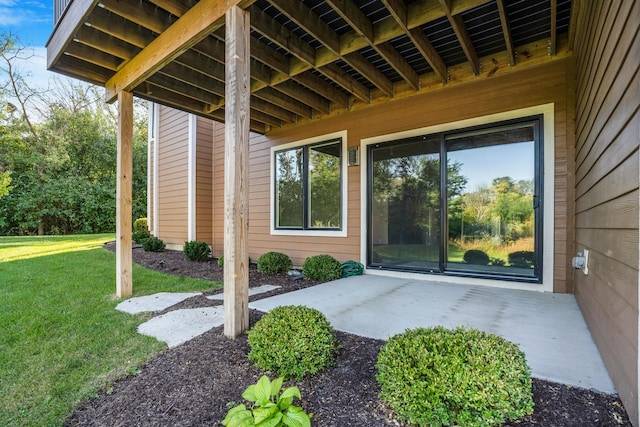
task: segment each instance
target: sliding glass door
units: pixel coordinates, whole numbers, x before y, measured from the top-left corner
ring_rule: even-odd
[[[541,275],[541,240],[542,221],[540,205],[542,190],[540,119],[530,118],[524,120],[471,129],[427,135],[422,137],[369,146],[369,242],[368,267],[373,268],[495,278],[539,282]]]

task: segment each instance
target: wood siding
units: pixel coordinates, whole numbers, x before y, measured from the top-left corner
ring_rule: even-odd
[[[574,228],[574,141],[575,117],[574,100],[575,86],[571,77],[574,72],[573,59],[565,59],[517,73],[477,81],[467,85],[385,104],[324,120],[286,129],[274,130],[267,135],[252,134],[250,144],[250,192],[249,247],[250,257],[255,260],[260,254],[273,250],[288,253],[296,265],[301,265],[306,257],[326,251],[340,260],[360,259],[360,229],[361,225],[360,204],[360,167],[348,167],[348,220],[347,237],[276,236],[270,234],[270,149],[274,146],[347,129],[349,146],[358,146],[363,138],[403,131],[549,103],[555,103],[555,181],[554,292],[573,292],[570,265],[573,252]],[[224,126],[216,122],[213,131],[214,148],[213,175],[213,254],[221,255],[223,250]],[[361,163],[366,156],[361,152]],[[198,199],[201,191],[210,191],[198,189]]]
[[[182,247],[188,236],[188,120],[188,114],[168,107],[160,107],[159,115],[158,182],[159,201],[158,206],[158,237],[164,240],[165,244]]]
[[[640,425],[638,418],[638,261],[639,173],[638,158],[640,120],[639,105],[640,95],[639,91],[640,45],[638,27],[640,20],[640,3],[636,1],[615,1],[596,0],[581,3],[579,30],[576,40],[577,95],[576,104],[576,189],[575,194],[576,224],[576,251],[589,250],[589,275],[584,275],[580,270],[575,273],[576,297],[619,394],[634,424]]]
[[[195,202],[196,208],[196,240],[203,241],[211,245],[213,244],[213,169],[213,134],[214,122],[204,118],[198,117],[196,123],[196,158],[195,162],[196,172],[196,198]]]

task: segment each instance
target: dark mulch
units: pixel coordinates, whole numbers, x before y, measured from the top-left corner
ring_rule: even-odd
[[[233,341],[223,337],[222,328],[216,328],[178,347],[164,351],[142,368],[140,374],[127,377],[117,382],[110,388],[101,392],[98,398],[84,402],[66,422],[66,426],[217,426],[228,410],[228,402],[241,402],[241,394],[248,385],[256,382],[263,373],[247,360],[249,349],[245,335]],[[378,399],[379,387],[375,379],[375,366],[377,355],[383,341],[365,338],[341,332],[335,332],[343,346],[335,366],[304,380],[295,382],[302,392],[302,407],[313,413],[312,426],[351,426],[384,427],[401,425],[392,418],[392,411]],[[631,426],[618,397],[534,379],[533,384],[535,411],[533,415],[507,425],[516,426]],[[166,251],[158,255],[135,249],[134,260],[149,267],[170,273],[221,281],[221,269],[214,263],[192,263],[186,260],[180,252]],[[265,283],[282,285],[283,289],[275,293],[315,285],[308,280],[295,281],[288,275],[262,276],[252,268],[250,275],[250,285],[258,286]],[[204,304],[201,300],[193,298],[182,304],[186,307]],[[249,319],[252,325],[260,318],[261,313],[251,311]],[[159,266],[160,259],[164,260],[164,267]]]

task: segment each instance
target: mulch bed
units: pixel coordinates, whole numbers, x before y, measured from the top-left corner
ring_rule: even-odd
[[[247,360],[249,349],[246,336],[231,340],[225,338],[220,326],[186,343],[158,354],[135,375],[129,376],[118,381],[96,398],[81,404],[72,416],[66,420],[65,426],[217,426],[227,413],[229,402],[242,402],[241,394],[248,385],[256,382],[263,372]],[[378,397],[379,387],[375,379],[375,367],[378,351],[384,342],[340,332],[335,332],[343,347],[334,366],[304,380],[287,383],[299,386],[302,396],[301,406],[313,414],[312,425],[317,427],[332,426],[339,427],[356,426],[377,427],[400,426],[393,418],[393,413]],[[513,426],[632,426],[618,397],[535,379],[533,383],[535,410],[533,415],[506,425]],[[146,253],[140,249],[134,249],[134,262],[166,273],[222,281],[222,270],[215,262],[195,263],[186,260],[181,252]],[[318,284],[308,280],[295,280],[289,275],[263,276],[253,266],[250,272],[250,287],[265,284],[281,285],[281,289],[251,298],[259,298]],[[196,297],[181,303],[179,308],[195,307],[218,304],[203,297]],[[251,326],[261,317],[261,313],[253,311],[249,314]],[[266,373],[273,379],[276,374]]]

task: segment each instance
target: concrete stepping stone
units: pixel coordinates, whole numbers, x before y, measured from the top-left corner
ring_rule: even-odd
[[[270,285],[261,285],[261,286],[249,288],[249,296],[264,293],[280,288],[280,286]],[[219,294],[212,295],[205,297],[211,300],[224,300],[223,293],[219,293]]]
[[[175,347],[208,331],[213,328],[224,324],[223,306],[207,307],[191,309],[185,309],[175,310],[152,319],[142,324],[138,328],[139,334],[150,336],[167,343],[169,347]]]
[[[139,297],[134,297],[126,300],[120,303],[115,308],[120,311],[132,314],[136,314],[144,312],[149,312],[162,311],[189,298],[200,295],[200,292],[194,293],[176,293],[163,292]]]

